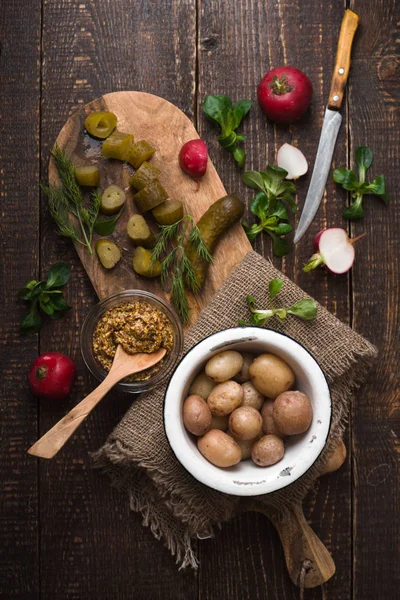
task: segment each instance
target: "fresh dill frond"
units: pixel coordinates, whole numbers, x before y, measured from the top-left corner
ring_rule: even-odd
[[[172,301],[177,311],[180,316],[183,323],[185,324],[188,322],[190,313],[188,300],[185,289],[184,284],[182,273],[179,267],[175,272],[172,279],[171,296]]]
[[[71,222],[68,215],[69,211],[68,207],[68,203],[61,188],[59,188],[41,185],[42,190],[47,197],[48,203],[49,211],[58,228],[60,235],[70,238],[80,243],[78,232],[75,227]]]

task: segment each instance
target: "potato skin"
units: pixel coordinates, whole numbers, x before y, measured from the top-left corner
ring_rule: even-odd
[[[207,403],[200,395],[190,395],[185,401],[183,407],[183,419],[186,429],[196,436],[200,436],[206,433],[210,429],[212,418],[211,412]]]
[[[293,370],[282,359],[275,355],[268,353],[264,353],[257,357],[250,366],[249,371],[251,382],[257,390],[265,396],[274,400],[280,394],[288,390],[294,385],[295,377]]]
[[[215,429],[210,431],[198,439],[197,444],[199,450],[204,457],[210,462],[216,466],[221,467],[230,467],[240,462],[242,456],[242,452],[239,446],[233,438],[220,430]]]
[[[242,455],[242,460],[245,460],[251,458],[251,455],[252,447],[255,442],[256,441],[262,437],[262,433],[261,430],[259,434],[256,438],[249,440],[241,440],[235,437],[229,429],[226,433],[234,439],[241,449]]]
[[[259,466],[265,467],[273,465],[283,458],[285,448],[282,439],[274,435],[265,435],[253,444],[252,449],[252,461]]]
[[[193,381],[189,389],[189,394],[199,395],[206,401],[214,386],[215,388],[216,383],[211,380],[205,373],[204,371],[200,372]]]
[[[280,431],[273,418],[273,414],[274,402],[273,400],[266,399],[261,409],[261,414],[263,423],[262,428],[265,435],[271,434],[283,438],[284,434]]]
[[[229,415],[223,416],[218,416],[212,415],[212,419],[210,429],[217,429],[225,432],[228,430],[229,422]]]
[[[273,418],[280,431],[286,435],[295,435],[303,433],[310,427],[312,420],[313,412],[310,400],[305,394],[299,391],[288,391],[281,394],[275,399],[273,411]]]
[[[255,357],[253,354],[247,353],[241,353],[243,358],[243,364],[241,370],[235,375],[233,379],[239,383],[244,383],[250,380],[249,369],[250,365],[253,361]]]
[[[214,381],[218,383],[224,382],[229,380],[236,375],[241,370],[243,363],[243,357],[239,352],[233,351],[224,351],[215,355],[206,363],[205,370],[207,376]]]
[[[256,409],[249,406],[241,406],[232,412],[229,418],[229,429],[236,438],[243,440],[250,440],[255,438],[260,433],[262,425],[262,419],[260,414]]]
[[[242,384],[244,395],[242,406],[249,406],[254,408],[259,411],[260,411],[264,401],[264,397],[253,385],[250,381],[246,382]]]
[[[211,392],[207,400],[208,405],[213,416],[223,416],[228,415],[242,403],[243,399],[243,389],[239,383],[232,381],[226,381],[226,382],[218,384]]]

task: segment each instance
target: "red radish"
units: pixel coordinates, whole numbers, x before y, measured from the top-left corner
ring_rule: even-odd
[[[285,142],[278,151],[277,156],[277,165],[289,172],[285,179],[291,180],[296,179],[306,173],[308,169],[308,164],[306,159],[302,152],[297,148]]]
[[[186,142],[181,149],[179,155],[179,163],[182,170],[195,179],[201,178],[206,173],[208,156],[208,151],[206,143],[200,139],[196,139]]]
[[[307,272],[321,265],[325,265],[330,272],[337,274],[342,274],[350,270],[353,264],[355,256],[355,250],[353,244],[359,239],[365,235],[365,233],[354,239],[350,239],[346,231],[340,228],[330,228],[320,232],[315,236],[313,245],[315,253],[303,268],[303,271]]]
[[[37,396],[50,399],[59,400],[66,398],[69,394],[75,379],[76,371],[75,365],[71,359],[61,353],[55,352],[49,352],[38,357],[31,366],[29,374],[29,380],[32,392]]]
[[[290,66],[282,66],[274,69],[265,75],[258,86],[258,99],[261,109],[268,118],[277,123],[292,123],[298,120],[306,111],[310,103],[313,91],[311,82],[307,76],[299,70]]]

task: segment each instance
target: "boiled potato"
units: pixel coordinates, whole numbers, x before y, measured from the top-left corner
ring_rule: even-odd
[[[189,394],[193,394],[201,396],[204,400],[208,400],[207,399],[212,390],[217,384],[207,377],[204,371],[195,378],[191,385],[189,389]]]
[[[210,429],[218,429],[225,432],[227,431],[229,423],[229,415],[223,416],[218,416],[212,415],[212,419]]]
[[[294,435],[304,433],[310,427],[312,420],[313,412],[310,400],[305,394],[299,391],[289,391],[281,394],[277,397],[274,403],[273,414],[274,421],[282,433],[288,435]]]
[[[226,382],[218,384],[211,392],[207,400],[209,406],[212,414],[216,416],[223,416],[228,415],[236,408],[240,406],[243,400],[243,389],[239,383],[232,381],[226,381]]]
[[[241,406],[232,412],[229,418],[229,428],[235,437],[244,440],[250,440],[255,438],[260,433],[262,425],[262,419],[260,413],[255,409],[249,406]]]
[[[256,440],[257,441],[262,435],[261,431],[256,438],[249,440],[242,440],[238,438],[235,437],[229,429],[226,434],[230,436],[231,436],[239,446],[241,448],[242,456],[242,460],[245,460],[250,458],[251,456],[252,446]]]
[[[237,374],[241,370],[243,363],[243,357],[239,352],[233,351],[223,351],[213,356],[206,364],[205,371],[207,376],[214,381],[221,383],[229,380]]]
[[[235,375],[234,380],[240,383],[244,383],[250,380],[249,369],[250,364],[253,362],[254,358],[255,358],[253,354],[246,353],[242,353],[243,361],[242,367],[240,371]]]
[[[263,421],[262,427],[264,435],[272,434],[282,438],[283,436],[282,432],[280,431],[273,418],[274,401],[266,399],[261,409],[262,423]]]
[[[210,429],[212,417],[211,412],[205,400],[200,395],[190,395],[185,401],[183,407],[183,419],[186,429],[196,436],[200,436],[205,434]]]
[[[271,399],[275,399],[280,394],[288,390],[294,385],[295,379],[295,375],[292,369],[280,358],[273,354],[265,353],[256,358],[249,367],[249,372],[251,381],[256,389],[265,396]]]
[[[259,466],[270,466],[282,459],[285,449],[282,439],[274,435],[265,435],[253,444],[252,449],[252,460]]]
[[[244,383],[243,382],[242,386],[244,394],[243,402],[243,406],[250,406],[255,409],[259,411],[262,406],[264,401],[264,397],[253,385],[250,381],[248,381]]]
[[[232,437],[221,431],[216,429],[208,431],[204,436],[199,438],[197,443],[199,451],[207,460],[216,466],[221,467],[230,467],[240,462],[242,455],[241,449]]]

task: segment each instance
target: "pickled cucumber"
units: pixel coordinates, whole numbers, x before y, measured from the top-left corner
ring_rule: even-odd
[[[205,244],[212,255],[221,237],[229,228],[240,220],[244,211],[244,204],[239,198],[233,195],[228,195],[216,201],[204,214],[200,219],[197,224]],[[185,248],[185,252],[191,263],[194,269],[199,287],[203,286],[207,274],[209,263],[200,257],[195,246],[189,241]]]
[[[152,213],[157,223],[161,225],[171,225],[175,223],[183,218],[183,204],[178,200],[169,200],[164,202],[155,208]]]
[[[118,131],[114,131],[104,142],[102,146],[101,152],[103,156],[107,158],[111,158],[121,160],[125,160],[125,155],[128,148],[133,144],[134,140],[134,136],[131,134],[126,134]]]
[[[99,239],[96,243],[95,249],[99,259],[104,268],[108,269],[112,269],[119,261],[121,257],[120,251],[117,245],[113,242],[109,240],[105,239]]]
[[[129,147],[126,153],[125,160],[131,164],[135,169],[139,169],[139,168],[143,162],[149,160],[156,150],[146,140],[142,140],[135,143]]]
[[[135,173],[131,177],[129,180],[130,185],[138,190],[142,190],[159,176],[161,172],[158,168],[146,161],[144,161]]]
[[[143,216],[138,214],[133,214],[129,219],[127,225],[127,232],[128,236],[132,241],[135,245],[144,247],[145,248],[150,248],[154,247],[155,243],[155,237],[153,233],[150,229]]]
[[[148,250],[144,248],[139,246],[135,250],[132,261],[132,265],[135,272],[139,275],[150,278],[156,277],[160,275],[161,271],[161,264],[158,260],[152,266],[151,261],[152,253]]]
[[[106,139],[112,132],[115,128],[117,124],[117,118],[115,114],[111,112],[104,111],[92,112],[94,113],[89,114],[85,121],[84,125],[88,133],[92,136],[101,139]]]
[[[75,173],[76,179],[79,185],[83,186],[94,187],[98,185],[100,180],[100,173],[98,168],[94,165],[86,165],[88,166],[75,167]]]
[[[164,188],[161,184],[157,178],[154,181],[134,195],[134,199],[137,207],[140,212],[146,212],[158,206],[168,198],[168,194]]]
[[[106,188],[102,194],[101,201],[100,210],[103,214],[110,215],[117,213],[121,208],[125,202],[126,197],[124,191],[119,186],[115,185],[111,185]]]

